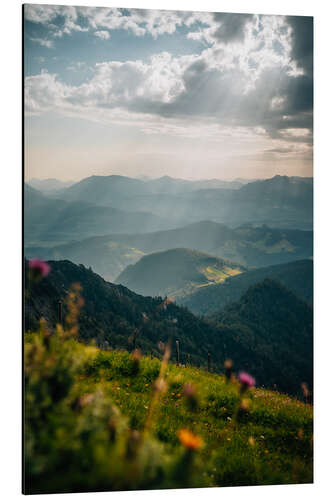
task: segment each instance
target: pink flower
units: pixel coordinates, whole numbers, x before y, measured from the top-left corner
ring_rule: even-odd
[[[249,374],[245,372],[240,372],[238,377],[239,379],[239,380],[245,389],[246,388],[253,387],[255,384],[255,379]]]
[[[36,277],[46,277],[49,273],[51,269],[51,268],[48,263],[43,261],[39,259],[33,259],[29,260],[29,269],[34,273]]]

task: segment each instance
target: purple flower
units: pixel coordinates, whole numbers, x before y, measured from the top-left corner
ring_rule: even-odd
[[[32,259],[30,260],[29,261],[29,268],[33,273],[36,277],[41,277],[39,278],[46,277],[49,273],[51,269],[51,268],[48,263],[43,261],[39,259]]]
[[[245,390],[245,388],[248,388],[253,387],[255,384],[255,379],[249,374],[245,372],[240,372],[238,378]]]

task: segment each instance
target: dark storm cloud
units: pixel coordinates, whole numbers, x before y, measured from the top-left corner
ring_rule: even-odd
[[[303,75],[290,75],[287,68],[268,68],[262,72],[253,89],[246,94],[242,93],[243,77],[237,70],[229,70],[223,73],[215,69],[210,69],[203,59],[194,63],[187,68],[183,75],[183,79],[185,86],[184,91],[171,102],[167,103],[158,103],[138,101],[132,104],[133,110],[156,113],[166,117],[176,116],[183,117],[194,115],[209,117],[216,117],[220,123],[227,125],[262,126],[272,138],[280,138],[286,129],[310,129],[310,134],[291,139],[297,142],[304,142],[308,143],[312,142],[313,111],[313,19],[308,17],[287,17],[287,23],[292,27],[292,36],[291,59],[296,62],[298,68],[304,71]],[[226,14],[214,14],[214,20],[221,23],[217,36],[225,42],[238,39],[242,40],[245,25],[252,16],[248,15]],[[274,98],[280,100],[280,104],[276,108],[272,105]],[[277,43],[273,49],[281,53],[281,44]]]
[[[244,40],[244,28],[247,22],[253,18],[253,15],[245,14],[219,13],[213,13],[214,21],[220,24],[212,36],[216,41],[226,43],[238,41],[239,42]]]
[[[313,70],[313,17],[293,17],[286,17],[286,21],[292,27],[292,51],[291,56],[297,63],[298,67],[303,69],[308,76],[312,78]]]
[[[254,88],[246,94],[242,92],[245,77],[236,69],[223,73],[215,69],[210,69],[205,61],[201,59],[188,67],[182,76],[186,88],[173,101],[166,103],[155,102],[144,99],[136,99],[129,106],[132,111],[156,114],[166,117],[185,118],[191,116],[198,116],[215,119],[222,125],[235,126],[263,127],[272,138],[281,138],[286,129],[312,129],[312,81],[307,75],[289,76],[287,68],[269,68],[262,72]],[[292,139],[296,142],[312,142],[311,134]],[[277,97],[279,104],[275,109],[272,104]]]

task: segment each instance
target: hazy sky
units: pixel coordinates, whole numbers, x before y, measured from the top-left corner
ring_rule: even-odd
[[[164,175],[194,179],[203,178],[270,177],[276,174],[312,176],[313,72],[313,47],[312,18],[126,9],[25,5],[25,155],[26,177],[53,178],[78,180],[93,174],[102,175],[119,174],[133,176],[147,175],[156,177]]]

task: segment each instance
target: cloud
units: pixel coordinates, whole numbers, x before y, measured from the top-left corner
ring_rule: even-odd
[[[292,30],[292,47],[291,56],[296,62],[298,67],[304,70],[306,75],[312,78],[313,72],[313,17],[307,17],[287,16],[286,20]]]
[[[240,42],[244,40],[245,34],[245,27],[248,22],[254,18],[254,15],[242,14],[220,13],[214,13],[213,17],[215,22],[217,23],[217,27],[213,33],[212,32],[212,37],[219,42],[227,43],[232,42]]]
[[[58,14],[62,13],[62,9],[58,6],[45,5],[41,5],[25,4],[24,7],[24,16],[26,20],[36,23],[46,24],[51,22],[56,18]]]
[[[245,129],[262,130],[271,138],[285,142],[310,144],[312,140],[313,83],[312,78],[312,18],[224,14],[114,9],[105,8],[25,6],[26,16],[33,22],[49,23],[55,37],[73,30],[93,30],[93,35],[106,40],[113,29],[129,30],[138,37],[148,33],[153,37],[168,33],[173,34],[181,25],[191,29],[187,36],[204,42],[205,46],[200,54],[173,56],[167,52],[155,54],[147,61],[106,61],[95,65],[91,78],[80,85],[66,85],[54,74],[43,74],[26,78],[27,108],[34,113],[41,113],[52,109],[60,113],[86,115],[95,120],[129,120],[132,115],[136,124],[141,116],[142,129],[149,133],[179,130],[187,120],[201,120],[219,128],[241,127]],[[62,26],[54,23],[61,16]]]
[[[142,36],[149,33],[153,38],[166,34],[174,34],[178,27],[185,26],[187,27],[202,24],[208,24],[212,22],[212,14],[159,10],[125,9],[114,8],[90,7],[51,6],[47,5],[24,5],[25,19],[31,22],[46,25],[51,31],[55,37],[61,37],[65,34],[71,34],[72,31],[90,31],[99,32],[109,30],[121,29],[126,30],[137,36]]]
[[[42,46],[49,48],[54,48],[54,42],[51,40],[44,39],[38,38],[30,38],[30,40],[41,45]]]
[[[100,31],[95,31],[94,34],[97,37],[103,40],[108,40],[110,37],[110,33],[107,31],[102,30]]]
[[[69,35],[74,31],[82,31],[80,32],[88,31],[88,27],[85,27],[80,24],[77,9],[76,7],[51,5],[24,5],[24,19],[34,23],[46,25],[49,27],[51,34],[55,37],[61,37],[65,34]]]
[[[274,148],[263,151],[266,153],[286,154],[292,153],[296,150],[292,147],[276,147],[278,148]]]
[[[58,81],[55,74],[50,74],[46,72],[42,72],[41,74],[27,77],[25,79],[24,92],[25,90],[25,109],[27,113],[36,114],[52,110],[59,110],[64,109],[65,101],[70,92],[70,87],[61,82]]]
[[[92,78],[80,85],[66,85],[60,81],[56,75],[46,73],[26,78],[27,98],[27,109],[35,113],[52,109],[64,113],[81,113],[85,108],[90,118],[93,112],[96,119],[108,116],[112,119],[111,110],[122,110],[127,113],[142,117],[143,129],[145,125],[145,116],[155,117],[156,122],[175,121],[201,120],[224,127],[248,127],[264,129],[269,136],[288,141],[310,142],[312,136],[308,132],[312,127],[312,112],[306,99],[296,97],[297,81],[304,76],[290,77],[286,68],[265,69],[257,81],[255,88],[248,92],[244,91],[247,84],[247,77],[238,67],[222,72],[208,64],[210,62],[199,56],[172,57],[169,53],[165,52],[158,55],[152,56],[149,62],[137,61],[115,61],[96,64]],[[149,130],[157,130],[150,125]],[[279,81],[279,89],[275,83]],[[302,130],[308,131],[303,135]]]

